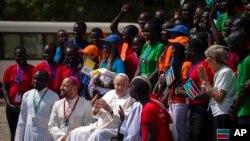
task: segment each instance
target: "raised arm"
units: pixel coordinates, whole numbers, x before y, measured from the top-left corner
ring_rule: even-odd
[[[212,31],[212,36],[214,37],[216,44],[221,45],[223,45],[223,39],[222,39],[220,35],[219,37],[218,31],[212,17],[213,17],[215,11],[215,7],[213,6],[209,16],[209,19]]]
[[[110,28],[113,34],[117,34],[117,35],[121,36],[121,34],[118,29],[118,25],[123,16],[127,11],[129,6],[128,4],[124,4],[121,9],[121,10],[112,22],[110,26]]]

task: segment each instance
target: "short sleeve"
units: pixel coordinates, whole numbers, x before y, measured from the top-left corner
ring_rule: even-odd
[[[164,48],[164,45],[160,43],[157,45],[157,49],[156,49],[154,61],[158,61],[159,57],[161,54]]]
[[[9,66],[5,71],[3,77],[3,84],[5,84],[9,83],[10,77],[10,71],[11,73],[10,68]]]
[[[221,73],[220,73],[215,81],[215,83],[214,83],[216,88],[220,90],[223,90],[227,92],[231,89],[232,85],[231,87],[231,83],[227,83],[230,82],[235,81],[236,83],[236,80],[233,72],[231,71],[225,71]]]
[[[122,61],[118,60],[120,61],[117,61],[116,68],[116,74],[123,73],[125,73],[125,65]]]

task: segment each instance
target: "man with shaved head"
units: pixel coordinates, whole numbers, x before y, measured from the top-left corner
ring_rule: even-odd
[[[111,137],[116,136],[118,127],[121,123],[119,112],[120,109],[124,110],[125,118],[127,118],[133,100],[130,96],[129,91],[129,79],[127,75],[122,73],[118,74],[117,74],[114,80],[114,85],[115,89],[108,92],[100,99],[97,99],[94,104],[94,106],[92,110],[92,116],[98,120],[94,123],[89,125],[90,126],[85,126],[77,128],[70,133],[67,139],[70,141],[82,140],[83,141],[110,141]]]
[[[49,133],[48,128],[48,123],[52,108],[55,102],[55,101],[60,100],[59,99],[58,95],[51,90],[46,87],[47,82],[49,78],[49,75],[47,71],[43,70],[38,70],[35,74],[33,79],[34,83],[34,89],[33,89],[23,94],[21,108],[15,137],[15,141],[53,141],[52,137]]]

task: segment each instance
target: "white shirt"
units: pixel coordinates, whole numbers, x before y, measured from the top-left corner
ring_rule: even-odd
[[[235,94],[237,79],[236,81],[236,77],[234,73],[231,69],[224,65],[223,64],[215,74],[214,77],[214,86],[212,86],[216,89],[226,91],[226,95],[224,99],[221,103],[216,102],[213,97],[210,100],[210,105],[213,116],[214,117],[218,115],[228,114],[228,110],[231,103]]]

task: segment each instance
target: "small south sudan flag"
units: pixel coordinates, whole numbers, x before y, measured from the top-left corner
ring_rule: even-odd
[[[174,72],[172,66],[167,70],[166,75],[166,82],[169,87],[173,82],[175,79]]]
[[[230,129],[217,129],[217,141],[220,140],[229,140],[230,136]]]
[[[188,95],[192,100],[197,96],[200,94],[200,90],[198,88],[192,80],[193,79],[188,79],[184,85],[184,89],[185,89]]]

